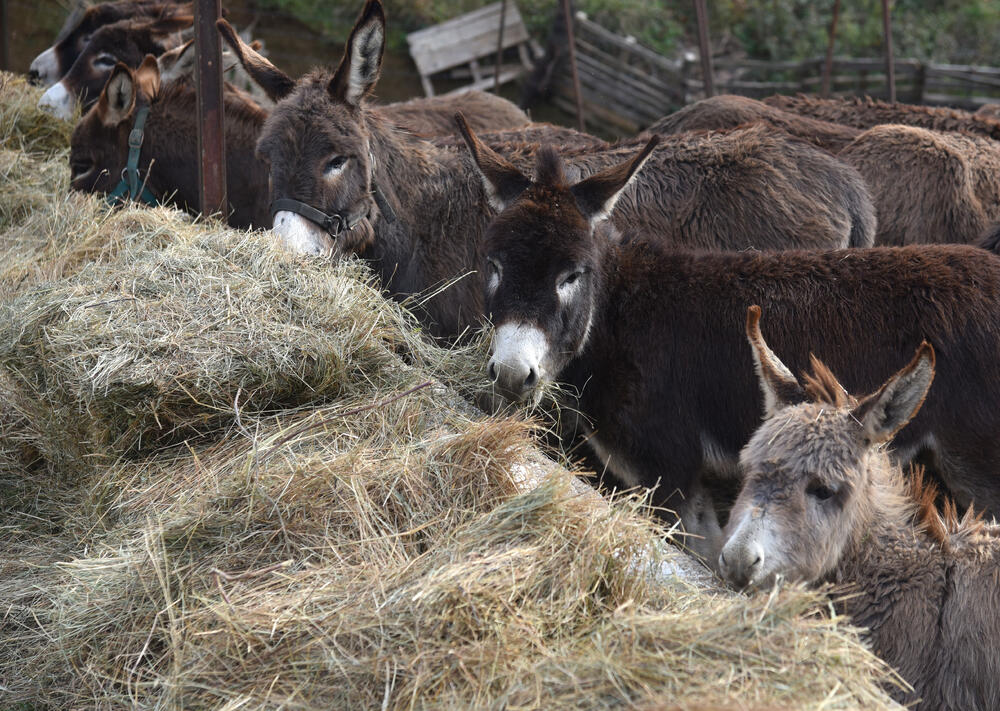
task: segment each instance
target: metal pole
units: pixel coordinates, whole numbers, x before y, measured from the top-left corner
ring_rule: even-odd
[[[501,0],[501,5],[496,54],[495,69],[494,94],[499,94],[501,66],[502,66],[503,40],[505,25],[505,21],[507,5],[507,0]]]
[[[889,0],[882,0],[882,10],[884,30],[886,59],[886,72],[888,88],[888,97],[890,102],[896,103],[896,96],[891,24],[889,5]]]
[[[195,0],[195,40],[197,63],[196,79],[200,200],[201,212],[205,215],[221,213],[225,220],[227,210],[221,45],[221,38],[214,24],[221,16],[221,0]]]
[[[705,0],[694,0],[698,28],[698,35],[705,98],[714,96],[714,83],[711,54],[709,42],[707,9],[705,5]]]
[[[572,77],[574,88],[578,125],[579,131],[585,131],[585,122],[583,104],[578,71],[575,53],[575,43],[574,20],[571,10],[570,4],[570,0],[562,0],[562,4],[567,33],[569,56]]]
[[[822,79],[822,85],[821,94],[822,98],[828,98],[830,93],[834,47],[841,0],[835,0],[834,4],[832,17],[828,35],[828,42]]]
[[[0,69],[5,70],[10,70],[9,41],[8,0],[0,0]]]

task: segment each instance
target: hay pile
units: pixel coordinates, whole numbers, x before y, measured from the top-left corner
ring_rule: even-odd
[[[674,553],[638,498],[622,498],[607,506],[580,492],[569,471],[539,456],[529,420],[484,416],[459,395],[481,387],[482,342],[450,351],[427,342],[408,313],[380,296],[363,266],[294,257],[273,248],[269,238],[196,223],[173,211],[129,209],[107,216],[93,197],[65,197],[65,154],[35,150],[27,134],[17,144],[40,165],[42,201],[11,195],[31,210],[7,212],[0,239],[13,258],[0,265],[0,688],[4,706],[44,709],[613,708],[894,708],[880,685],[892,678],[842,619],[831,618],[824,596],[793,588],[751,598],[709,590],[664,572]],[[33,124],[23,115],[3,136]],[[4,91],[0,105],[24,98]]]

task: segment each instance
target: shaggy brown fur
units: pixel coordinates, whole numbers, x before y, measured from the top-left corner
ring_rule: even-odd
[[[726,530],[727,539],[720,558],[720,569],[733,584],[768,588],[776,575],[815,583],[834,582],[847,595],[839,595],[834,603],[858,625],[866,628],[874,651],[898,670],[914,691],[893,689],[899,702],[927,711],[984,711],[1000,707],[1000,660],[995,653],[1000,641],[1000,526],[988,525],[970,511],[960,518],[950,502],[942,513],[936,508],[936,487],[925,484],[919,471],[906,482],[899,467],[891,463],[880,444],[892,436],[891,428],[911,418],[930,384],[927,359],[919,355],[876,394],[862,400],[806,396],[805,403],[778,403],[741,453],[746,478]],[[825,382],[824,391],[832,395],[843,389],[826,368],[812,377]],[[879,402],[863,412],[864,403],[874,398]]]
[[[841,159],[857,168],[866,181],[875,203],[878,225],[875,243],[885,245],[955,242],[974,244],[979,242],[990,225],[1000,220],[1000,142],[977,135],[937,131],[903,125],[883,125],[867,130],[838,155]]]
[[[801,94],[795,97],[776,95],[763,99],[764,103],[785,111],[825,121],[866,129],[882,124],[901,124],[943,131],[957,131],[985,136],[994,139],[1000,139],[1000,120],[956,109],[882,102],[870,98],[836,99],[821,99]]]
[[[695,130],[717,130],[734,128],[743,124],[761,122],[808,142],[826,151],[837,153],[858,136],[861,130],[840,124],[823,121],[787,112],[750,98],[734,95],[722,95],[697,101],[654,123],[646,130],[647,134],[656,133],[666,135]]]
[[[266,124],[257,148],[270,162],[273,197],[299,200],[329,213],[367,214],[353,234],[339,236],[336,244],[302,222],[290,219],[286,239],[298,248],[299,235],[310,235],[309,251],[355,252],[372,260],[390,292],[408,296],[474,273],[481,265],[480,236],[491,214],[470,159],[398,131],[365,101],[378,79],[384,40],[384,16],[380,2],[368,1],[348,42],[346,54],[336,72],[314,72],[294,82],[244,44],[225,23],[219,28],[248,71],[280,101]],[[647,226],[666,240],[718,249],[775,248],[793,246],[827,247],[872,244],[875,216],[867,191],[857,172],[807,144],[751,127],[723,134],[679,138],[657,152],[650,167],[613,217],[617,224]],[[482,277],[473,274],[426,303],[425,318],[435,333],[454,336],[481,319]],[[620,161],[622,148],[575,157],[570,170],[587,175]],[[373,182],[383,191],[398,220],[384,221],[370,193]],[[332,157],[356,156],[334,168],[336,179],[323,179]]]
[[[454,116],[456,112],[462,112],[484,131],[507,130],[526,126],[531,122],[526,113],[511,102],[494,94],[480,91],[469,91],[458,94],[427,98],[421,97],[379,108],[400,126],[424,137],[449,136],[454,134]]]
[[[978,108],[974,115],[976,116],[1000,119],[1000,103],[987,103]]]

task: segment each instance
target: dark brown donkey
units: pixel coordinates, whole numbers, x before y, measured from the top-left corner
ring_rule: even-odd
[[[492,212],[483,200],[483,188],[467,155],[450,152],[398,130],[366,101],[379,76],[385,36],[385,18],[380,1],[368,0],[352,33],[342,62],[335,72],[315,71],[296,82],[247,47],[224,22],[219,29],[251,75],[278,103],[265,125],[257,150],[270,165],[275,230],[292,249],[360,254],[372,261],[390,293],[407,295],[431,289],[472,274],[425,302],[425,320],[434,334],[455,336],[481,319],[480,236]],[[662,149],[652,158],[654,164],[613,216],[617,222],[658,227],[665,239],[718,248],[770,248],[804,244],[828,247],[870,243],[874,233],[874,214],[867,191],[857,172],[809,145],[784,137],[772,137],[754,128],[719,136],[706,135]],[[586,174],[620,161],[620,148],[574,158],[574,169]],[[311,208],[325,215],[334,229],[324,228],[302,214]]]
[[[79,105],[84,111],[96,101],[116,64],[120,62],[132,68],[137,68],[147,54],[158,55],[182,43],[182,31],[192,26],[193,18],[187,5],[165,10],[163,16],[124,20],[98,28],[91,36],[89,41],[68,72],[42,95],[38,105],[59,118],[67,120],[73,117]]]
[[[148,106],[138,167],[141,180],[156,200],[198,213],[200,207],[195,140],[191,139],[196,133],[196,98],[193,82],[186,77],[161,85],[159,69],[155,57],[148,56],[135,71],[123,64],[117,65],[94,107],[80,121],[72,134],[70,155],[71,189],[110,194],[122,177],[129,150],[128,142],[139,107]],[[227,85],[224,91],[227,195],[229,200],[228,223],[235,227],[265,226],[270,222],[266,207],[267,169],[256,159],[252,148],[266,116],[266,112],[242,92]]]
[[[901,124],[943,131],[957,131],[976,134],[1000,140],[1000,121],[994,118],[957,109],[883,102],[869,98],[837,99],[822,99],[803,95],[789,96],[775,95],[762,100],[767,104],[786,111],[821,120],[864,129],[883,124]]]
[[[745,481],[730,518],[718,567],[736,587],[770,588],[777,576],[809,583],[833,582],[848,589],[834,603],[868,633],[873,650],[893,666],[914,689],[892,689],[899,702],[922,710],[985,711],[1000,708],[1000,666],[996,657],[1000,643],[1000,526],[985,524],[969,512],[960,520],[948,504],[942,516],[936,508],[934,487],[925,486],[918,475],[907,480],[886,454],[885,445],[920,407],[934,376],[934,351],[925,343],[909,364],[868,397],[859,400],[848,395],[829,369],[817,360],[801,386],[765,343],[759,328],[759,308],[748,319],[748,336],[754,350],[760,384],[768,404],[766,417],[740,455]],[[865,358],[865,350],[856,349],[855,358]]]
[[[898,435],[896,456],[904,462],[920,454],[932,460],[953,494],[991,512],[1000,512],[1000,483],[995,472],[1000,456],[1000,424],[995,403],[1000,402],[1000,260],[976,248],[962,245],[770,253],[709,253],[677,249],[633,233],[618,239],[605,218],[652,150],[652,141],[637,157],[574,184],[565,180],[560,159],[551,151],[540,151],[533,181],[468,135],[470,148],[490,189],[505,205],[485,234],[486,311],[496,326],[488,369],[498,392],[512,400],[538,401],[547,383],[560,382],[562,397],[583,416],[578,426],[607,469],[628,485],[659,486],[656,502],[676,508],[704,470],[737,477],[737,455],[759,422],[762,402],[752,370],[750,350],[740,333],[748,304],[763,304],[774,339],[792,367],[802,368],[812,350],[830,361],[853,391],[871,391],[926,338],[942,356],[938,386],[921,413]]]
[[[116,2],[105,2],[89,7],[79,4],[67,18],[53,45],[38,55],[30,65],[29,76],[30,82],[47,88],[53,85],[67,73],[86,46],[94,32],[100,27],[124,20],[142,17],[154,18],[177,12],[179,4],[162,0],[120,0]],[[186,3],[183,14],[192,14],[192,3]]]

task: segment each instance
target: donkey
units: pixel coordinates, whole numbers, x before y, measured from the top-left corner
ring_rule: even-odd
[[[913,690],[893,689],[899,702],[927,710],[983,711],[1000,708],[1000,663],[996,651],[1000,644],[1000,587],[1000,527],[986,524],[969,509],[960,520],[953,505],[946,504],[943,517],[936,508],[936,487],[925,485],[920,474],[907,480],[885,452],[885,444],[918,412],[934,376],[934,348],[923,342],[910,362],[868,397],[852,398],[824,364],[816,359],[801,385],[768,347],[759,328],[760,308],[750,307],[747,329],[766,406],[765,418],[740,455],[745,481],[731,514],[718,566],[734,587],[769,587],[778,576],[808,583],[832,582],[847,587],[848,596],[836,598],[835,605],[867,631],[874,651],[898,670]]]
[[[974,112],[974,116],[986,117],[1000,120],[1000,103],[985,103]]]
[[[197,150],[191,136],[195,135],[196,99],[193,81],[185,76],[163,85],[156,59],[149,54],[136,71],[120,62],[114,69],[96,104],[78,123],[71,138],[70,164],[72,189],[89,192],[112,193],[123,174],[129,151],[129,138],[141,107],[149,107],[137,167],[147,193],[153,200],[198,213],[200,209],[197,168]],[[254,155],[252,148],[266,116],[265,111],[244,93],[227,85],[224,91],[226,170],[229,225],[240,228],[268,226],[269,218],[266,207],[267,169]]]
[[[1000,511],[1000,484],[994,472],[1000,453],[995,403],[1000,401],[1000,329],[1000,260],[977,248],[960,245],[769,253],[712,253],[680,249],[636,231],[618,235],[606,219],[653,150],[657,137],[631,159],[570,185],[555,151],[540,150],[533,180],[466,133],[469,148],[500,211],[484,235],[485,310],[495,327],[488,371],[498,395],[510,401],[540,402],[553,383],[564,412],[580,412],[579,421],[562,420],[566,438],[582,433],[607,470],[629,486],[657,487],[655,503],[676,509],[704,472],[738,480],[738,454],[758,422],[760,397],[749,373],[749,349],[730,326],[741,321],[747,305],[760,302],[773,313],[776,338],[795,366],[804,362],[811,349],[822,354],[846,374],[848,386],[864,390],[925,338],[949,358],[939,373],[942,387],[930,397],[923,412],[897,437],[899,460],[929,457],[955,496],[991,511]],[[863,363],[846,359],[849,347],[871,354]]]
[[[695,102],[659,120],[646,129],[647,134],[669,135],[694,130],[721,130],[733,128],[743,124],[761,122],[811,143],[821,149],[836,154],[860,134],[862,130],[839,124],[815,119],[782,110],[751,98],[734,95],[720,95]]]
[[[821,99],[800,94],[794,97],[776,95],[763,99],[764,103],[785,111],[825,121],[866,129],[882,124],[902,124],[943,131],[955,131],[975,134],[994,139],[1000,139],[1000,121],[991,117],[951,108],[881,102],[870,98],[836,99]]]
[[[224,21],[217,26],[247,70],[277,103],[258,142],[258,152],[270,165],[275,232],[293,249],[311,252],[355,253],[371,260],[388,292],[406,296],[461,279],[449,289],[425,301],[425,321],[434,335],[453,336],[480,322],[482,291],[480,237],[491,214],[470,159],[395,129],[379,109],[365,103],[379,76],[385,37],[385,17],[379,0],[368,0],[349,38],[344,58],[335,72],[316,71],[295,82],[244,44]],[[805,144],[747,129],[724,139],[702,136],[699,144],[681,144],[673,155],[667,148],[653,157],[657,170],[639,182],[614,217],[623,223],[659,225],[672,239],[718,248],[766,248],[807,242],[814,247],[869,243],[874,233],[874,212],[862,181],[855,171]],[[586,174],[619,161],[619,153],[612,149],[603,154],[588,154],[575,164]],[[315,223],[301,213],[314,215]]]
[[[161,17],[124,20],[97,28],[68,72],[42,95],[37,105],[59,118],[66,120],[73,118],[78,106],[84,111],[96,101],[116,64],[120,62],[136,69],[147,54],[158,55],[180,44],[183,38],[181,32],[193,26],[193,15],[179,11],[166,13]]]
[[[89,42],[92,35],[99,28],[119,21],[143,17],[153,19],[177,12],[189,15],[193,14],[192,3],[180,6],[173,2],[161,0],[120,0],[116,2],[102,3],[89,7],[79,3],[66,20],[53,45],[42,52],[32,61],[29,70],[29,80],[34,84],[47,88],[53,85],[68,72]]]
[[[979,135],[938,131],[903,125],[879,125],[867,130],[840,152],[839,157],[856,168],[867,182],[875,204],[878,223],[876,245],[896,245],[947,242],[978,244],[991,224],[1000,222],[1000,142]]]

